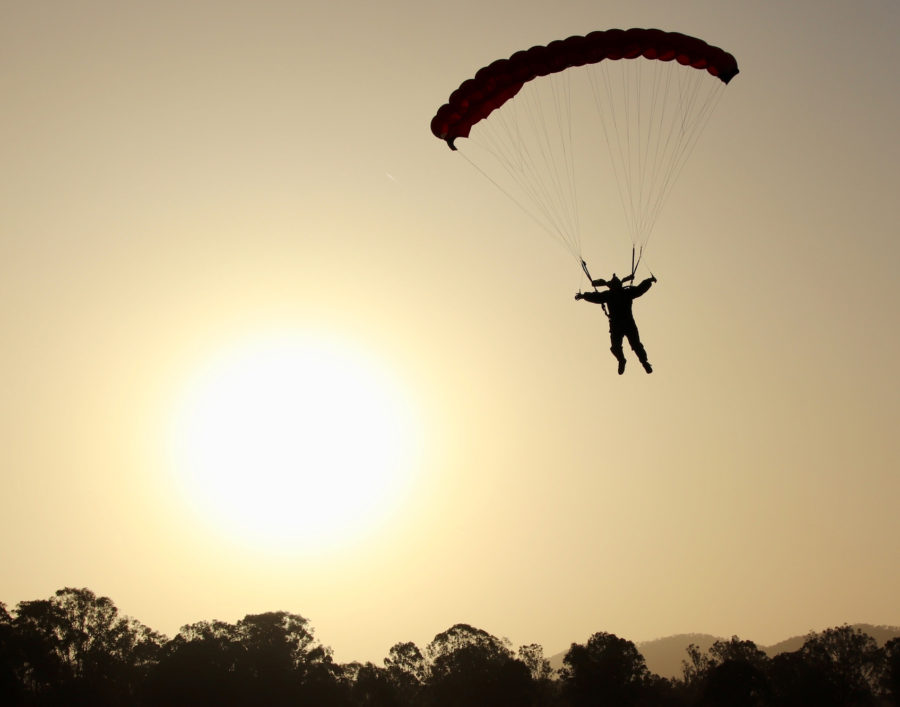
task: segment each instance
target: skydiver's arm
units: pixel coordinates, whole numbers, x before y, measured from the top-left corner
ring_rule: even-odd
[[[631,293],[633,299],[639,297],[648,291],[653,283],[656,281],[655,277],[651,277],[644,280],[639,284],[631,288]]]
[[[576,299],[582,299],[589,302],[601,304],[607,302],[609,291],[599,292],[590,292],[580,293],[576,295]]]

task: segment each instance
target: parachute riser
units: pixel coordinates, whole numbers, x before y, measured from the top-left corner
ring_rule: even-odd
[[[581,258],[581,265],[583,270],[595,292],[597,291],[597,286],[593,284],[595,283],[590,273],[587,265],[585,261]],[[601,303],[602,310],[608,319],[609,317],[609,313],[605,303]]]
[[[593,279],[590,273],[587,264],[582,258],[580,261],[583,270],[588,280],[596,292],[597,288],[593,283]]]
[[[631,274],[630,276],[633,281],[634,278],[638,267],[639,267],[641,260],[643,256],[643,244],[637,252],[634,245],[632,248],[632,259]]]

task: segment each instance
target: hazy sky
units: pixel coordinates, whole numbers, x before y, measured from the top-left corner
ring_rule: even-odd
[[[707,632],[765,643],[847,622],[900,624],[900,437],[898,246],[900,5],[895,0],[743,2],[465,0],[451,5],[411,0],[362,1],[1,2],[0,7],[0,321],[2,485],[0,599],[10,606],[73,585],[111,597],[122,611],[171,636],[185,623],[271,610],[300,612],[340,660],[381,660],[396,641],[424,643],[455,622],[466,622],[519,644],[539,642],[549,655],[602,630],[639,642],[679,632]],[[657,224],[649,258],[660,281],[634,308],[655,372],[647,377],[635,363],[619,378],[600,308],[572,300],[584,277],[568,255],[428,130],[430,118],[453,89],[482,65],[529,46],[601,28],[658,27],[699,36],[734,53],[742,70],[728,88]],[[272,542],[263,507],[286,519],[283,542]],[[311,428],[321,450],[292,475],[290,462],[309,449]]]

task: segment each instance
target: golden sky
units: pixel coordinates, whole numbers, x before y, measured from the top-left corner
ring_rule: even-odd
[[[767,643],[846,622],[900,624],[898,552],[900,296],[897,292],[900,92],[900,6],[894,0],[754,2],[464,0],[451,6],[419,1],[13,2],[0,1],[0,299],[1,599],[9,606],[77,585],[111,597],[122,611],[171,636],[185,623],[270,610],[300,612],[340,660],[381,660],[396,641],[425,642],[459,621],[554,653],[601,630],[639,641],[682,632],[705,632]],[[568,254],[428,130],[431,117],[453,89],[482,66],[522,48],[597,29],[637,26],[683,31],[733,52],[742,70],[726,91],[656,225],[649,258],[659,282],[634,308],[655,372],[647,377],[634,362],[618,377],[600,309],[572,300],[584,277]]]

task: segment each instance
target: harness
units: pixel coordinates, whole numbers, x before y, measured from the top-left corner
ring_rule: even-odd
[[[632,260],[631,273],[620,281],[624,283],[633,281],[638,267],[640,264],[643,254],[643,246],[636,252],[634,245],[632,248]],[[594,280],[591,275],[584,259],[581,259],[581,265],[584,272],[595,291],[598,289],[594,284]],[[610,316],[605,301],[601,306],[608,320]],[[648,269],[652,278],[654,273]]]

